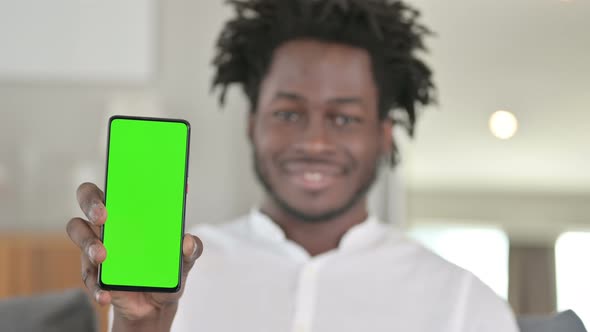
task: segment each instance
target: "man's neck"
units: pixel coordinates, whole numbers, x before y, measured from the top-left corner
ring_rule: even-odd
[[[284,231],[286,238],[298,244],[302,247],[312,256],[316,256],[334,249],[338,248],[340,241],[346,232],[356,225],[366,220],[368,215],[365,199],[360,201],[354,206],[343,214],[335,218],[330,220],[311,222],[298,219],[271,202],[267,201],[262,205],[261,212],[267,215]]]

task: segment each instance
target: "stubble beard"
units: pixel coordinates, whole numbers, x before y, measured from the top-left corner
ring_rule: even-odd
[[[376,180],[378,172],[378,162],[375,161],[371,171],[351,197],[347,201],[347,202],[339,207],[319,213],[314,214],[303,211],[292,206],[285,199],[280,196],[270,183],[264,170],[259,160],[258,155],[254,149],[253,156],[254,168],[256,176],[266,192],[270,197],[282,210],[295,219],[308,223],[318,223],[327,222],[335,219],[344,214],[354,207],[359,201],[366,197],[368,192]]]

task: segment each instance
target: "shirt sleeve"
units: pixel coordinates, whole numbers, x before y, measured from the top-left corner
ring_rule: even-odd
[[[515,316],[509,304],[475,276],[471,276],[471,285],[467,297],[465,312],[465,325],[463,331],[468,332],[519,332]]]

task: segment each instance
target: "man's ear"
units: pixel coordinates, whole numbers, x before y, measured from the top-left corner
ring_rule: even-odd
[[[392,149],[393,149],[394,140],[393,135],[393,121],[388,118],[382,120],[380,125],[381,129],[381,156],[389,156],[393,153]]]

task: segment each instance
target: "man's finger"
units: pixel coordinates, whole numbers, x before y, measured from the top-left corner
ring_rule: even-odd
[[[106,257],[106,250],[100,240],[87,222],[80,218],[72,218],[67,225],[67,232],[72,241],[81,249],[83,255],[88,257],[91,262],[96,265],[102,263]]]
[[[185,234],[183,241],[183,274],[187,275],[197,259],[200,257],[203,251],[203,244],[201,240],[196,236],[189,234]]]
[[[110,293],[99,288],[97,280],[97,267],[90,261],[86,255],[82,255],[81,261],[82,269],[82,279],[86,287],[92,295],[94,300],[101,305],[104,305],[110,303],[111,299]]]
[[[80,207],[90,222],[96,225],[102,225],[106,220],[106,210],[104,204],[104,194],[95,184],[89,183],[83,183],[78,187],[76,196]]]

